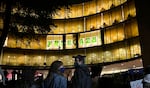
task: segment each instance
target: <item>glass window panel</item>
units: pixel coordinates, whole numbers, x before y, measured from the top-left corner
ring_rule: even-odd
[[[96,29],[97,20],[97,16],[95,15],[96,16],[92,16],[91,21],[91,27],[92,29]]]
[[[67,20],[66,22],[65,20],[65,26],[64,24],[65,32],[66,33],[70,33],[71,31],[72,29],[72,31],[75,30],[70,27],[72,27],[71,23],[74,24],[71,20]]]
[[[123,47],[122,47],[118,49],[120,56],[120,60],[122,60],[126,59],[126,49]]]
[[[103,18],[104,16],[103,20],[104,18],[103,23],[104,21],[103,25],[104,27],[107,26],[111,25],[110,21],[111,19],[110,20],[111,13],[106,12],[106,14],[105,12]]]
[[[88,17],[87,20],[87,30],[92,30],[96,29],[97,21],[97,16],[91,16],[93,17]]]
[[[128,0],[120,0],[121,2],[121,4],[127,1]]]
[[[132,32],[132,36],[138,36],[139,35],[137,22],[135,19],[134,22],[133,20],[131,26]]]
[[[117,29],[117,33],[118,41],[121,41],[125,39],[125,37],[124,30],[122,25],[118,25],[116,28]]]
[[[84,5],[81,4],[77,5],[77,10],[75,12],[77,13],[77,17],[79,17],[83,16],[83,6]]]
[[[77,41],[74,41],[74,38],[73,34],[67,34],[66,37],[66,49],[71,49],[76,48],[76,44],[74,43]],[[75,38],[75,40],[76,40],[76,39]]]
[[[83,21],[84,23],[83,19],[80,19],[76,21],[76,31],[79,32],[83,32],[84,30],[84,26],[82,25],[84,25]]]
[[[71,59],[73,55],[65,55],[64,57],[63,55],[63,60],[62,60],[65,64],[66,65],[73,65],[74,63],[74,59]]]
[[[15,48],[16,46],[15,36],[8,35],[8,47]],[[23,43],[23,42],[22,41],[22,43]]]
[[[141,56],[141,49],[139,39],[133,39],[135,40],[131,40],[131,46],[130,46],[132,58],[135,57],[139,56],[140,54]]]
[[[111,31],[108,29],[104,31],[104,43],[106,44],[111,43]]]
[[[63,40],[62,35],[49,35],[48,34],[47,39],[46,49],[55,49],[60,50],[58,49],[63,49]]]
[[[80,38],[79,41],[79,47],[85,47],[85,38]],[[82,37],[83,37],[83,36],[82,35]]]
[[[89,8],[90,4],[91,3],[87,2],[84,4],[84,16],[90,15],[89,14],[89,10],[90,6]]]
[[[50,66],[52,63],[53,62],[56,60],[58,60],[59,56],[54,54],[53,55],[49,54],[47,54],[46,62],[47,66]]]
[[[97,12],[101,12],[103,7],[103,1],[105,0],[97,0]],[[109,1],[110,1],[111,0],[109,0]]]
[[[124,38],[124,31],[122,26],[118,26],[120,27],[112,27],[106,30],[105,29],[104,36],[104,43],[106,44],[115,42],[120,41],[122,41]]]
[[[97,52],[91,54],[92,60],[91,64],[92,63],[99,63],[97,61],[98,55],[95,53]]]
[[[46,49],[46,36],[34,36],[32,40],[31,38],[31,42],[30,40],[26,38],[26,41],[25,39],[23,40],[27,42],[26,43],[30,41],[29,46],[28,44],[29,48],[36,49]],[[23,47],[25,47],[24,45]],[[19,39],[19,41],[20,41],[20,40]],[[26,47],[27,47],[27,46],[26,45]]]
[[[25,61],[27,60],[24,59],[28,58],[26,56],[28,55],[20,54],[19,54],[17,58],[17,64],[18,66],[25,65]]]
[[[114,42],[118,41],[118,35],[117,37],[118,32],[116,27],[112,27],[114,28],[110,29],[111,31],[111,36],[110,34],[111,42],[111,43]]]
[[[116,6],[120,5],[121,3],[121,1],[119,0],[113,0],[113,4]]]
[[[134,1],[135,0],[131,1],[131,4],[130,2],[128,6],[129,6],[130,15],[134,17],[135,15],[136,17],[136,10],[134,2]]]
[[[131,57],[131,52],[129,44],[126,44],[126,50],[127,56],[126,54],[127,57],[125,58],[130,59]]]
[[[86,55],[86,59],[85,63],[90,64],[91,64],[92,60],[91,53],[89,53]]]
[[[104,51],[104,62],[112,62],[112,53],[110,49],[106,49],[108,50]]]
[[[87,29],[85,30],[89,31],[91,27],[91,17],[88,17],[86,21],[86,24],[87,28],[86,26]]]
[[[76,17],[76,5],[72,5],[70,8],[69,16],[72,17],[70,18]]]
[[[25,55],[22,55],[22,56],[24,59],[24,64],[26,65],[33,66],[35,62],[33,62],[37,60],[34,58],[33,60],[34,55],[28,54]]]
[[[98,46],[102,44],[101,41],[101,37],[99,29],[98,31],[95,31],[91,32],[91,42],[92,42],[91,46]]]
[[[113,61],[119,61],[120,60],[120,56],[119,51],[117,48],[115,48],[112,50],[113,56]]]
[[[43,66],[44,62],[44,56],[35,54],[36,55],[30,55],[30,59],[29,57],[30,60],[27,60],[27,64],[29,61],[32,65],[33,66]]]
[[[7,65],[5,64],[9,63],[9,59],[10,55],[8,53],[4,53],[1,64],[3,65]]]
[[[109,1],[110,0],[102,0],[102,4],[103,2],[102,7],[103,8],[106,10],[110,9],[109,8],[109,3],[108,5]]]
[[[108,4],[107,2],[109,8],[111,8],[112,4],[113,4],[113,0],[107,0]]]
[[[65,17],[65,8],[61,8],[61,10],[58,10],[54,16],[53,14],[53,18],[56,19],[64,19]]]
[[[70,34],[72,32],[75,33],[73,32],[78,32],[77,28],[79,28],[77,26],[79,21],[76,20],[76,21],[73,20],[72,22],[74,23],[71,25],[71,29],[73,29],[73,31],[70,30]]]
[[[84,28],[83,30],[83,19],[75,19],[73,20],[67,20],[67,22],[65,24],[65,32],[68,33],[82,32],[83,32]]]
[[[65,22],[60,20],[59,21],[55,21],[54,23],[56,26],[57,27],[52,27],[52,31],[48,34],[61,34],[65,33]]]
[[[125,24],[125,32],[126,38],[134,37],[139,35],[137,22],[134,20],[130,22]]]
[[[4,19],[0,18],[0,30],[4,29],[3,28],[4,22],[3,24],[3,20]]]
[[[91,1],[89,2],[90,4],[88,10],[89,8],[89,14],[95,14],[96,12],[96,0]]]
[[[96,28],[99,29],[101,27],[102,27],[101,15],[99,15],[101,14],[97,15],[97,24]]]
[[[124,18],[125,20],[128,19],[128,15],[130,14],[129,10],[130,12],[128,4],[124,4],[124,9],[123,7],[124,14]]]
[[[69,10],[69,13],[68,14],[70,18],[80,17],[83,16],[83,5],[81,4],[74,4],[76,5],[72,5]]]
[[[117,23],[121,21],[122,19],[122,15],[121,8],[117,9],[116,8],[113,12],[112,10],[112,22],[110,23]]]
[[[79,40],[79,48],[86,47],[98,46],[101,45],[101,39],[100,35],[101,37],[100,32],[99,30],[97,31],[88,32],[84,33],[80,33],[80,36],[78,42]]]
[[[125,30],[125,34],[126,38],[131,38],[132,36],[131,24],[130,23],[126,23],[125,25],[125,29],[123,30]]]
[[[99,50],[98,54],[99,56],[99,58],[97,58],[97,62],[99,63],[103,63],[104,61],[104,57],[103,50]]]
[[[4,55],[2,60],[2,64],[5,65],[15,65],[19,66],[17,65],[22,66],[20,65],[25,65],[25,62],[24,55],[19,53],[15,54],[16,53],[10,53],[4,52]]]

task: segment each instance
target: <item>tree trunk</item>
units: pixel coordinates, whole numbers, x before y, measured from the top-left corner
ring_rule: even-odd
[[[6,0],[6,6],[5,11],[4,15],[5,13],[4,17],[5,15],[4,20],[4,25],[1,36],[0,37],[0,52],[3,48],[3,46],[5,41],[8,34],[9,29],[9,25],[11,17],[11,5],[12,1],[11,3],[12,0]]]

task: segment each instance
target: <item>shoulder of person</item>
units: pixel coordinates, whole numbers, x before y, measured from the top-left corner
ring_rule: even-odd
[[[56,74],[55,73],[54,78],[58,79],[67,80],[63,75]]]

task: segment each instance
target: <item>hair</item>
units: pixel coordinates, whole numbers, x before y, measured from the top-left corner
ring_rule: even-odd
[[[53,73],[56,73],[61,75],[63,74],[59,71],[59,67],[64,64],[63,63],[62,61],[55,61],[51,64],[48,75],[47,77],[51,77]]]

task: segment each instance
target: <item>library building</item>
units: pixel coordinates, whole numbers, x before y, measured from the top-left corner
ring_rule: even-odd
[[[150,16],[148,0],[1,0],[0,3],[0,88],[150,88],[150,26],[149,19],[150,21]]]

